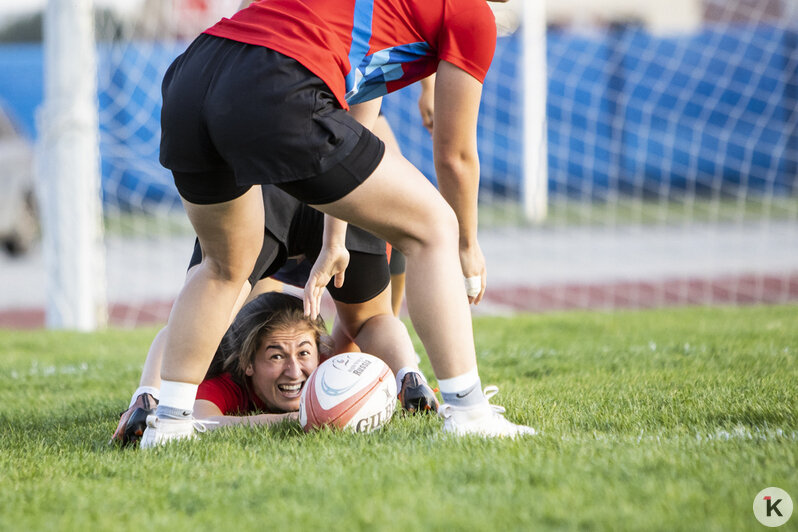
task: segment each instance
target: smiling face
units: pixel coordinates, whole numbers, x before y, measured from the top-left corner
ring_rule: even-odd
[[[319,363],[318,350],[314,332],[306,325],[279,327],[263,338],[250,364],[246,368],[245,374],[250,377],[254,393],[266,404],[270,411],[277,413],[298,411],[301,391],[309,376]]]

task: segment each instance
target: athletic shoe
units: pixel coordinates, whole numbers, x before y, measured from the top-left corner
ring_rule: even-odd
[[[402,385],[398,394],[398,398],[403,408],[411,414],[418,412],[438,412],[439,403],[435,395],[435,391],[421,378],[418,373],[410,371],[402,378]]]
[[[165,444],[171,441],[183,439],[197,439],[197,432],[205,432],[207,429],[205,425],[218,423],[213,421],[199,420],[193,418],[181,419],[161,419],[154,415],[151,415],[146,418],[147,427],[143,434],[140,444],[141,448],[150,448]]]
[[[155,414],[155,408],[147,409],[139,407],[135,409],[131,414],[126,424],[123,436],[122,444],[123,446],[134,445],[140,441],[147,426],[147,418],[150,416]]]
[[[155,414],[155,411],[159,401],[147,393],[142,393],[136,400],[133,406],[138,406],[130,414],[125,424],[124,431],[121,437],[122,446],[134,445],[139,442],[147,426],[146,420],[148,416]]]
[[[487,437],[505,437],[514,438],[518,436],[528,436],[535,435],[536,431],[531,427],[512,423],[504,417],[505,408],[487,403],[471,407],[459,407],[449,404],[442,404],[437,412],[444,420],[443,431],[461,436],[468,435],[477,435]],[[487,386],[483,392],[487,400],[498,392],[497,386]]]

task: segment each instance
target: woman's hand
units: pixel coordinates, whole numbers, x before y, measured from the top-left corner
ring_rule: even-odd
[[[338,245],[334,246],[323,246],[319,255],[314,264],[304,290],[304,314],[314,319],[319,315],[322,296],[326,287],[334,277],[334,287],[339,288],[343,285],[345,271],[349,261],[349,251],[343,246]]]
[[[486,287],[486,265],[484,256],[478,243],[468,246],[461,246],[460,251],[460,256],[461,266],[465,280],[466,287],[469,303],[479,304],[483,298]]]
[[[340,288],[344,282],[344,273],[349,261],[349,253],[345,247],[347,223],[330,215],[324,214],[324,230],[321,251],[314,264],[304,290],[304,314],[314,319],[319,315],[322,295],[330,280],[334,278],[335,287]]]

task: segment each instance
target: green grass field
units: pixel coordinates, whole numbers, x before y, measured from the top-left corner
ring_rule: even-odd
[[[582,201],[565,198],[554,198],[549,202],[546,220],[539,224],[526,221],[522,206],[518,201],[495,198],[479,204],[479,219],[481,228],[536,226],[543,227],[575,227],[579,226],[612,227],[619,225],[639,226],[701,224],[722,224],[759,223],[765,221],[794,221],[798,215],[798,196],[755,196],[731,199],[699,196],[680,198],[671,193],[669,201],[622,197],[603,202],[597,201]],[[113,211],[106,207],[105,211],[104,230],[106,235],[123,237],[138,236],[193,236],[194,232],[184,212],[178,208],[152,213]]]
[[[697,197],[689,196],[680,198],[672,193],[669,201],[620,197],[605,201],[580,201],[567,198],[552,198],[549,202],[546,220],[539,225],[545,227],[573,227],[577,226],[612,227],[619,225],[639,226],[699,224],[721,224],[760,223],[766,221],[794,221],[798,212],[798,196],[757,196],[734,198]],[[494,201],[481,203],[479,211],[480,227],[522,226],[532,224],[526,221],[521,205],[516,201]]]
[[[438,418],[396,417],[382,432],[364,436],[324,432],[306,436],[293,424],[260,430],[239,428],[204,434],[201,440],[146,452],[108,447],[107,441],[138,380],[139,367],[155,330],[109,331],[96,334],[0,330],[0,530],[297,530],[766,530],[753,518],[753,497],[766,486],[785,488],[798,506],[798,306],[775,307],[705,308],[609,313],[576,313],[476,319],[475,326],[483,383],[500,385],[496,402],[507,407],[509,418],[535,426],[543,434],[517,442],[443,437]],[[797,514],[779,530],[798,530]]]

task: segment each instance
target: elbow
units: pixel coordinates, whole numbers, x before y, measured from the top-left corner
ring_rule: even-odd
[[[476,150],[453,150],[435,154],[435,164],[437,175],[462,176],[468,176],[478,171],[479,163]]]

